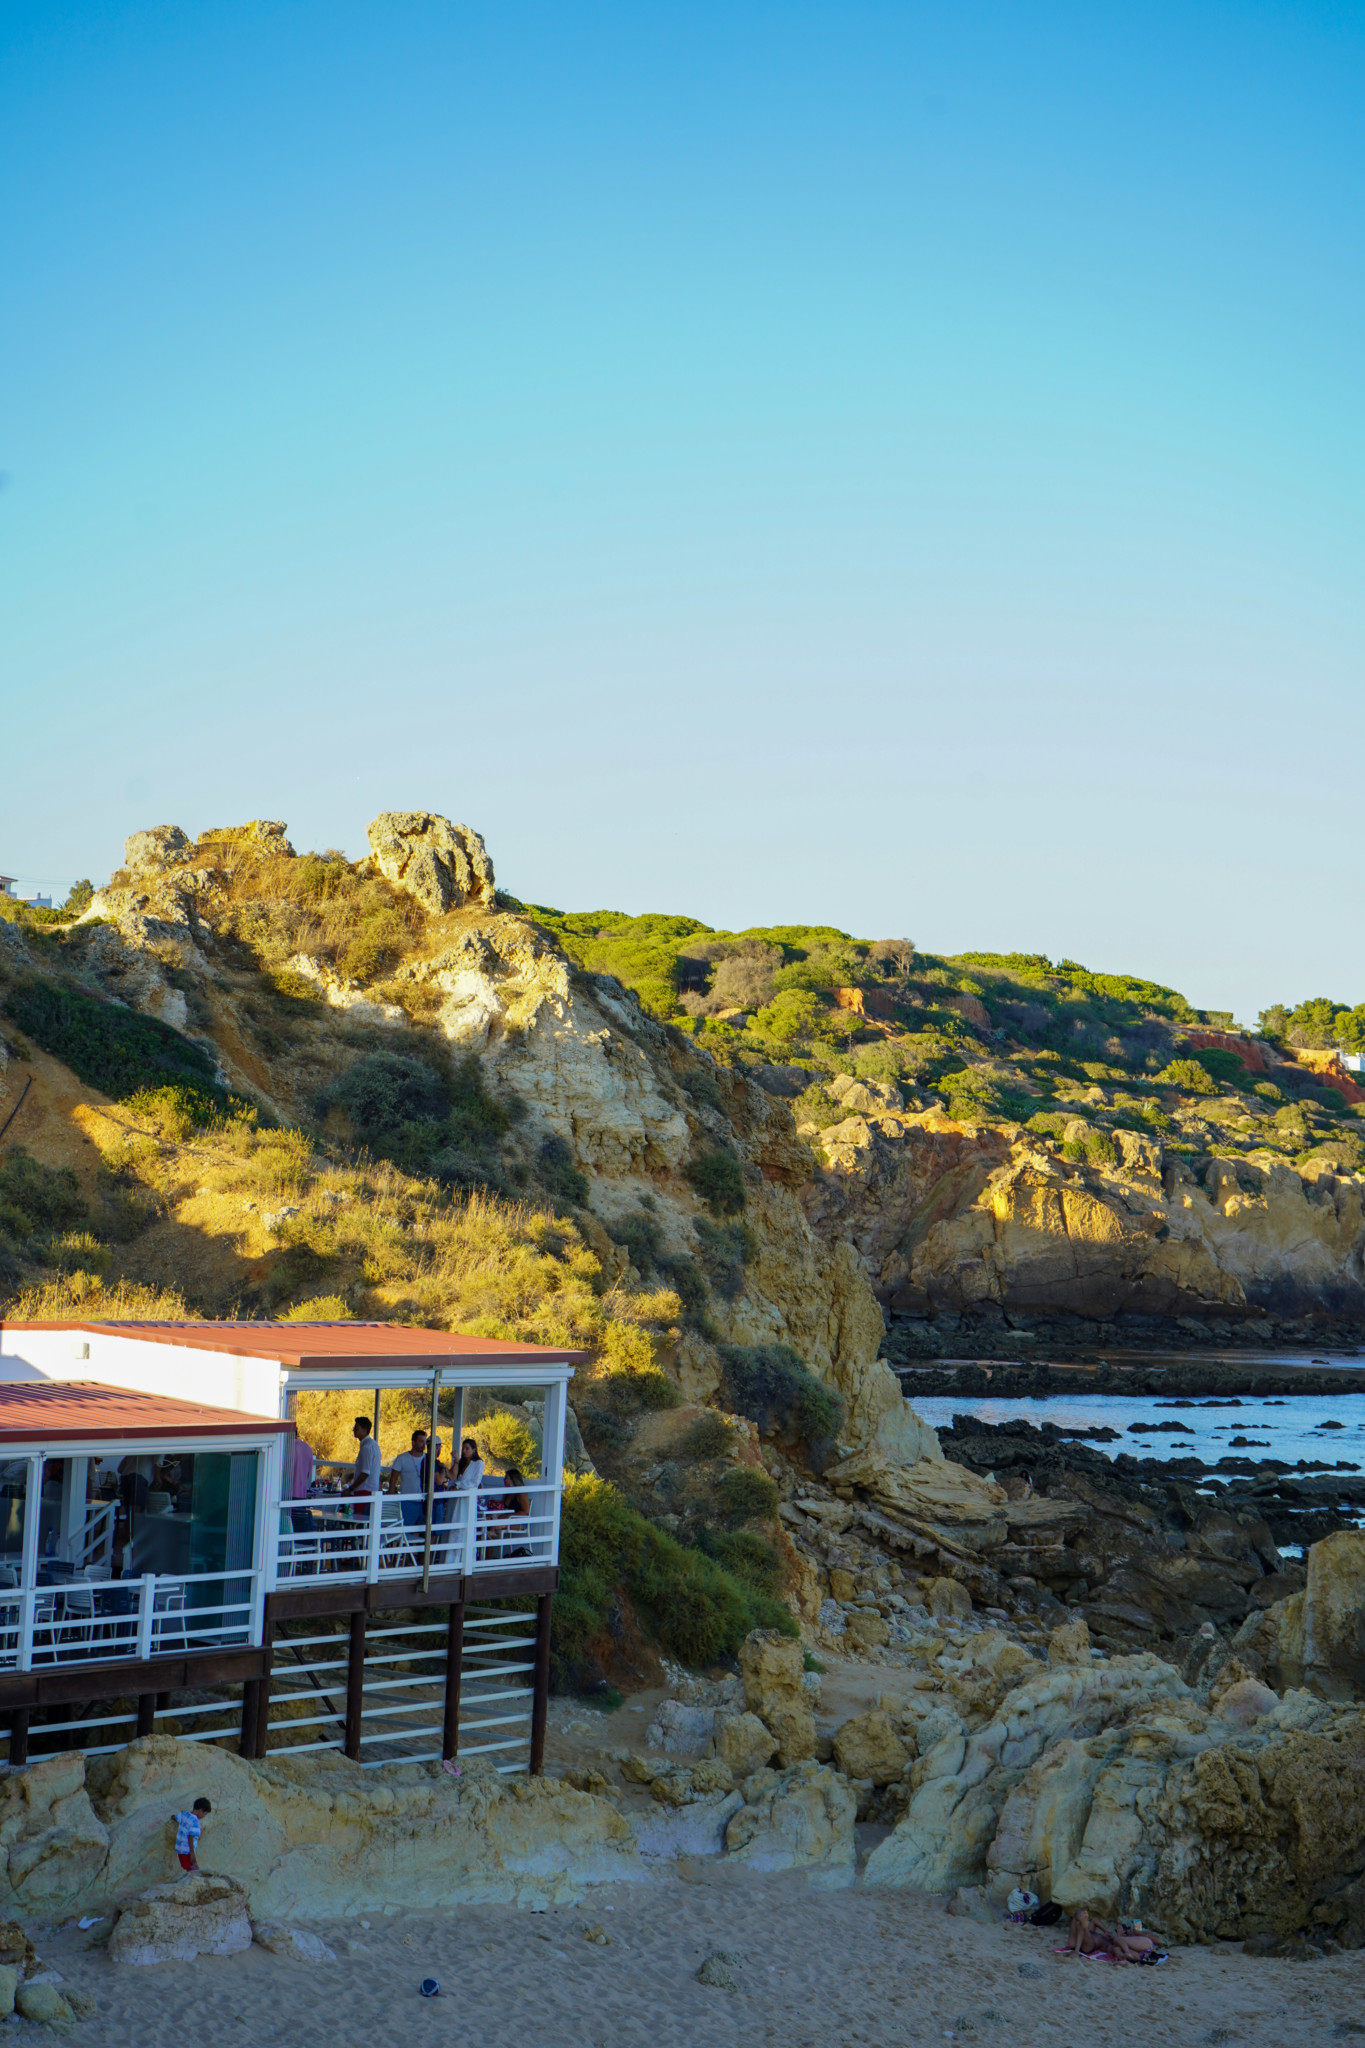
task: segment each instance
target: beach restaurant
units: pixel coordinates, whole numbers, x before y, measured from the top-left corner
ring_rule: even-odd
[[[160,1728],[192,1741],[232,1737],[244,1757],[336,1748],[366,1767],[483,1753],[502,1770],[541,1769],[548,1695],[550,1611],[557,1575],[567,1384],[582,1353],[389,1324],[0,1322],[0,1733],[10,1765],[75,1746],[94,1754]],[[298,1455],[297,1396],[305,1391],[345,1394],[377,1443],[386,1391],[414,1396],[448,1463],[427,1457],[398,1493],[385,1469],[373,1489],[359,1468]],[[540,1475],[507,1482],[484,1463],[455,1478],[459,1441],[497,1404],[515,1404],[540,1440]]]

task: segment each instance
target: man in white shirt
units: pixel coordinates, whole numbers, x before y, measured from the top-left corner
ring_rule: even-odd
[[[355,1476],[346,1491],[349,1495],[376,1494],[380,1491],[381,1458],[378,1443],[373,1439],[371,1418],[363,1415],[354,1418],[353,1433],[358,1443],[358,1451],[355,1463]]]
[[[412,1433],[410,1450],[399,1455],[394,1461],[391,1469],[398,1481],[398,1490],[401,1497],[401,1514],[405,1525],[414,1526],[422,1523],[423,1469],[427,1438],[427,1433],[419,1428]]]

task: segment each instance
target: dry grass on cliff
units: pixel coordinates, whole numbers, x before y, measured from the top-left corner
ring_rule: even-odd
[[[573,1221],[546,1208],[481,1192],[456,1194],[380,1160],[337,1161],[319,1154],[305,1132],[261,1129],[250,1119],[232,1121],[182,1140],[124,1112],[117,1123],[97,1118],[88,1127],[102,1151],[101,1191],[80,1228],[31,1237],[27,1257],[57,1270],[22,1282],[8,1313],[38,1320],[99,1316],[111,1320],[299,1314],[318,1321],[349,1314],[578,1350],[588,1353],[589,1370],[653,1406],[659,1389],[658,1351],[673,1341],[682,1311],[677,1295],[666,1289],[631,1291],[617,1281],[607,1240],[595,1248]]]

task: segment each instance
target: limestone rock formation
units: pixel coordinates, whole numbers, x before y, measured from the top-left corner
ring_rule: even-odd
[[[579,1793],[551,1779],[504,1778],[472,1758],[457,1781],[432,1766],[410,1766],[387,1777],[381,1799],[371,1775],[337,1756],[285,1757],[253,1764],[214,1747],[153,1735],[99,1759],[74,1753],[11,1773],[3,1783],[6,1868],[0,1887],[0,1910],[26,1915],[108,1910],[161,1883],[173,1861],[169,1816],[203,1794],[213,1800],[215,1857],[245,1885],[252,1913],[266,1920],[339,1916],[392,1902],[424,1909],[470,1900],[535,1901],[571,1896],[575,1884],[639,1876],[638,1852],[628,1823],[608,1800]]]
[[[1342,1530],[1311,1546],[1307,1561],[1307,1582],[1304,1590],[1248,1618],[1235,1638],[1232,1649],[1249,1675],[1264,1676],[1277,1688],[1304,1687],[1321,1699],[1347,1701],[1365,1698],[1365,1530]]]
[[[65,2032],[71,2029],[76,2016],[72,2004],[54,1983],[43,1982],[20,1983],[15,1993],[14,2008],[24,2020]]]
[[[256,1944],[291,1960],[309,1963],[328,1963],[337,1961],[335,1952],[316,1934],[275,1921],[258,1921],[253,1924],[253,1936]]]
[[[777,1748],[777,1738],[755,1712],[735,1713],[719,1709],[713,1716],[713,1750],[716,1758],[728,1764],[735,1778],[741,1780],[769,1764]]]
[[[744,1785],[744,1808],[729,1821],[725,1836],[727,1853],[761,1872],[804,1869],[831,1888],[852,1884],[856,1861],[854,1827],[857,1809],[857,1798],[840,1774],[809,1759],[780,1772],[762,1770]]]
[[[833,1745],[834,1758],[841,1773],[849,1779],[870,1780],[875,1786],[884,1786],[901,1777],[912,1753],[886,1709],[878,1708],[846,1721],[835,1735]]]
[[[253,1938],[246,1888],[231,1877],[189,1872],[175,1881],[150,1887],[118,1914],[106,1951],[112,1961],[129,1965],[152,1965],[167,1962],[191,1962],[201,1955],[223,1956],[242,1953],[251,1947]]]
[[[192,851],[192,843],[182,829],[173,825],[163,825],[132,833],[125,840],[125,865],[133,874],[159,870],[188,858]]]
[[[454,824],[447,818],[424,811],[383,813],[368,826],[368,837],[376,867],[390,883],[410,894],[435,916],[470,903],[492,906],[496,895],[492,864],[481,836],[466,826]]]
[[[763,1721],[776,1740],[779,1763],[786,1767],[816,1754],[815,1720],[803,1683],[803,1654],[800,1644],[771,1630],[756,1630],[749,1635],[741,1647],[740,1660],[748,1710]]]
[[[937,1111],[913,1113],[867,1108],[818,1134],[824,1169],[805,1191],[806,1210],[821,1237],[853,1242],[880,1299],[895,1311],[918,1316],[993,1303],[1008,1312],[1069,1312],[1095,1318],[1130,1313],[1243,1318],[1263,1310],[1292,1315],[1310,1309],[1360,1313],[1365,1304],[1359,1257],[1365,1238],[1365,1178],[1315,1161],[1298,1170],[1284,1162],[1213,1159],[1199,1182],[1180,1160],[1163,1165],[1159,1144],[1138,1133],[1115,1131],[1113,1165],[1064,1159],[1010,1128],[957,1123]]]

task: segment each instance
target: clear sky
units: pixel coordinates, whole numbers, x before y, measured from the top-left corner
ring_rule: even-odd
[[[507,888],[563,907],[684,910],[720,926],[819,920],[940,950],[1020,947],[1148,974],[1240,1015],[1313,992],[1365,1000],[1361,842],[1365,496],[1365,14],[1358,4],[932,4],[401,0],[128,0],[125,5],[9,0],[0,15],[0,867],[31,887],[108,874],[129,829],[284,817],[297,844],[362,850],[375,811],[427,805],[483,830]]]

